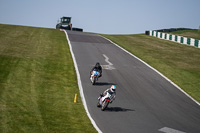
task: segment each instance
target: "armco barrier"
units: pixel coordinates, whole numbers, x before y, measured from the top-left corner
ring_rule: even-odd
[[[156,37],[162,39],[173,41],[179,43],[188,45],[198,47],[196,48],[200,48],[200,40],[195,39],[191,38],[184,37],[176,35],[169,34],[161,32],[155,31],[148,31],[148,35]],[[146,32],[147,34],[147,31]]]

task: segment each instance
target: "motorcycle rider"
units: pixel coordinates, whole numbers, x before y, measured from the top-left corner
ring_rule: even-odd
[[[103,76],[102,75],[102,68],[99,62],[97,62],[95,66],[94,66],[90,72],[90,77],[91,75],[91,74],[94,70],[100,73],[99,77]]]
[[[116,87],[117,86],[113,85],[111,87],[105,90],[103,94],[101,94],[101,97],[105,96],[107,93],[107,92],[112,95],[112,99],[110,101],[111,104],[115,99],[116,95]]]

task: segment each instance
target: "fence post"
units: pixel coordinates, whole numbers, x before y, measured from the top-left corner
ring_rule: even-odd
[[[150,36],[152,36],[152,31],[150,29]]]
[[[183,39],[183,44],[187,44],[187,38],[185,37],[183,37],[184,41]]]
[[[184,43],[184,39],[185,38],[181,37],[181,43]]]
[[[159,39],[160,37],[160,32],[156,32],[158,33],[157,36]]]
[[[165,39],[165,33],[162,33],[162,39]]]
[[[200,48],[200,39],[198,42],[198,48]]]
[[[189,38],[187,38],[187,44],[190,45],[191,41],[191,39]]]
[[[169,40],[172,40],[172,35],[169,35]]]
[[[179,36],[177,36],[177,42],[180,43],[181,43],[181,37]]]
[[[175,41],[175,35],[172,35],[172,41]]]
[[[199,40],[195,39],[194,46],[198,47]]]
[[[162,34],[164,33],[160,32],[160,37],[162,40]]]
[[[190,43],[191,46],[194,46],[195,39],[191,38]]]

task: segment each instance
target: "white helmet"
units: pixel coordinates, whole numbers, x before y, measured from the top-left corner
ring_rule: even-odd
[[[112,92],[115,92],[116,88],[115,84],[114,86],[113,84],[110,89],[111,89]]]

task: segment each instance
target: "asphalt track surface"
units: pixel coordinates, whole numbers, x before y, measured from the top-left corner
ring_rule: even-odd
[[[183,132],[192,133],[200,133],[200,106],[192,100],[168,81],[146,65],[107,40],[97,35],[79,32],[67,31],[69,39],[71,43],[72,49],[75,56],[82,83],[83,91],[86,101],[89,113],[101,131],[105,133],[185,133]],[[115,101],[108,106],[107,110],[101,111],[97,106],[97,99],[101,93],[113,84],[117,85],[117,93]],[[89,79],[89,73],[96,62],[100,62],[103,67],[103,76],[98,80],[96,85],[92,85]]]

